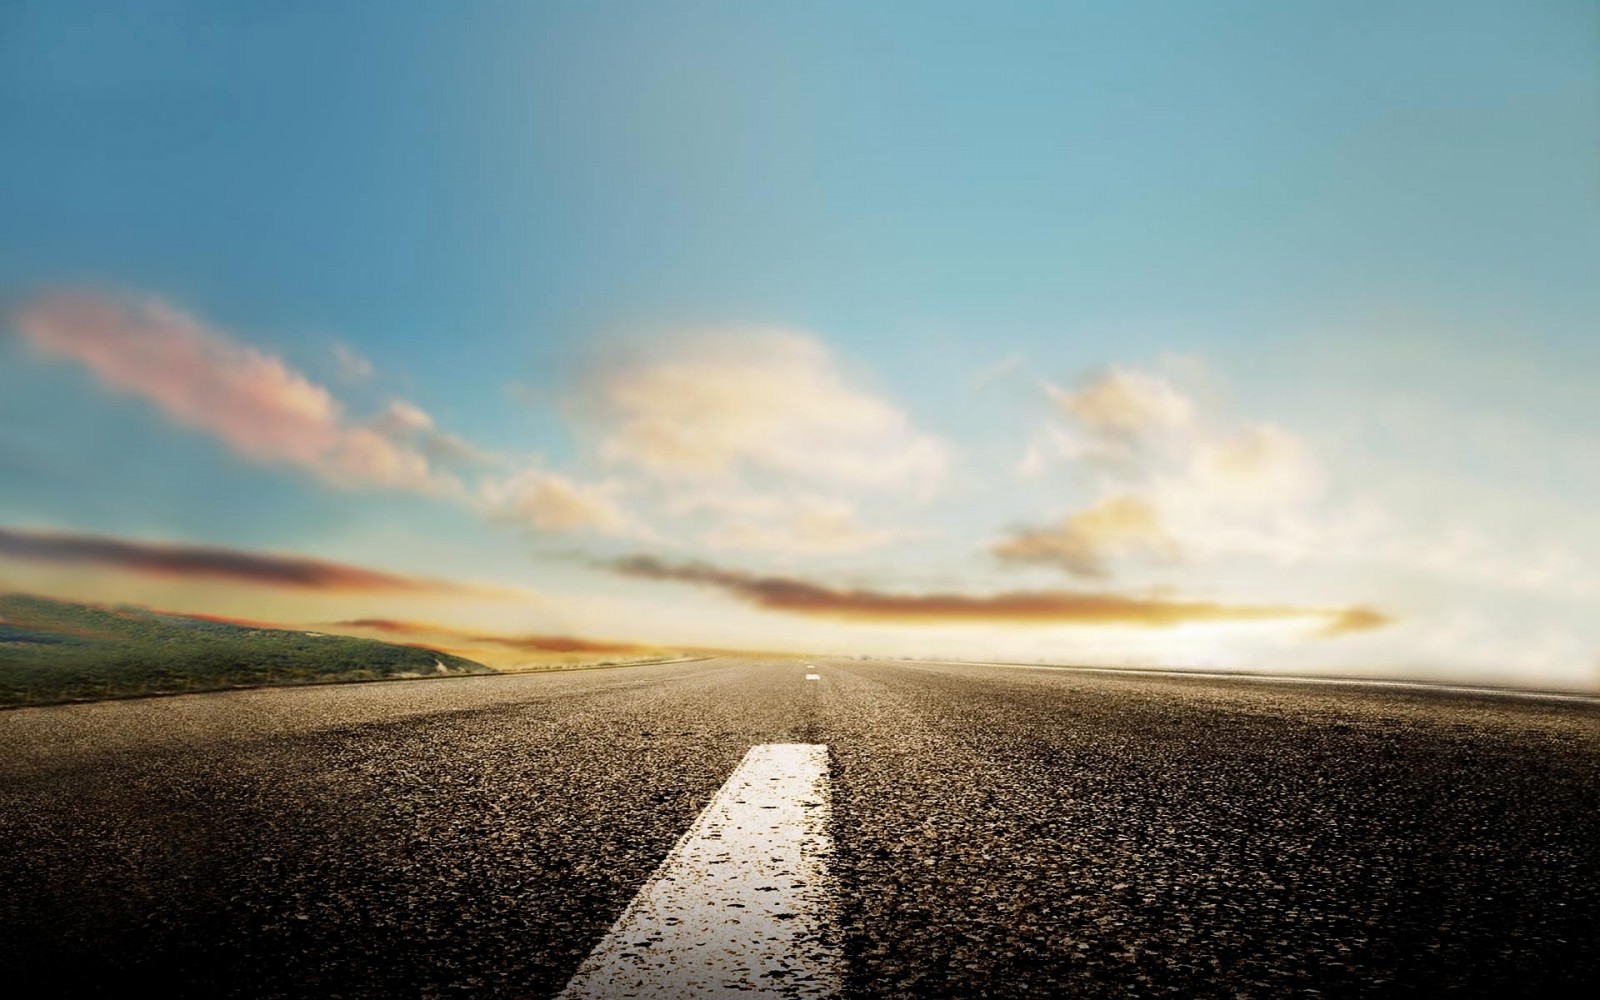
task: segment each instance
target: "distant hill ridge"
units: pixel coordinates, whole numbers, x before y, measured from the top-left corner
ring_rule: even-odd
[[[358,638],[253,625],[171,613],[133,605],[102,606],[14,593],[0,595],[0,706],[265,685],[326,682],[330,681],[494,673],[481,663],[433,649]]]

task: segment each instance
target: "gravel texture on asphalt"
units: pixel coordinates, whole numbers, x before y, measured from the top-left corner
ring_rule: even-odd
[[[1480,995],[1540,995],[1600,978],[1600,707],[1451,694],[977,666],[732,659],[577,672],[202,695],[0,712],[0,957],[13,982],[36,978],[58,995],[125,994],[144,984],[170,996],[547,997],[557,992],[752,744],[781,741],[831,746],[838,906],[848,996],[891,997],[1414,995],[1451,988]]]
[[[852,992],[860,996],[909,997],[1406,995],[1456,989],[1487,995],[1547,995],[1556,984],[1600,983],[1600,719],[1594,705],[1557,707],[1498,699],[1093,673],[918,665],[892,669],[840,664],[822,673],[833,689],[822,724],[836,751],[836,820],[839,824]]]

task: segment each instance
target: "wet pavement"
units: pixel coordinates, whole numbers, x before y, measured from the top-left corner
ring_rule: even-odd
[[[792,743],[829,746],[836,895],[830,910],[846,996],[1413,995],[1450,988],[1478,995],[1539,995],[1600,977],[1600,707],[1405,690],[1320,688],[1212,679],[859,661],[726,659],[623,669],[221,694],[0,712],[0,959],[13,977],[39,976],[60,995],[123,994],[147,984],[170,996],[551,997],[562,989],[754,745]]]

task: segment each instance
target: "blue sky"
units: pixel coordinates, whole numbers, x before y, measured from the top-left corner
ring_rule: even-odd
[[[1600,540],[1592,515],[1600,306],[1600,13],[1591,3],[707,4],[92,4],[8,4],[0,29],[0,289],[13,320],[0,350],[0,527],[277,553],[529,588],[532,604],[448,609],[474,627],[829,648],[1400,670],[1567,684],[1593,683],[1600,636],[1584,612]],[[769,607],[729,582],[621,574],[609,560],[637,555],[886,594],[1064,591],[1322,610],[1372,606],[1394,621],[1335,641],[1250,621],[1142,629],[1123,624],[889,621]],[[61,294],[182,315],[213,341],[272,358],[335,402],[327,449],[367,426],[432,463],[426,476],[380,478],[252,424],[198,388],[128,367],[140,352],[187,349],[124,317],[61,341],[62,317],[37,303]],[[0,581],[90,598],[187,601],[313,620],[324,612],[311,598],[0,555]],[[397,399],[488,460],[448,471]],[[1218,456],[1249,454],[1265,480],[1244,500],[1222,482]],[[728,379],[786,399],[774,407],[723,392]],[[1109,418],[1094,402],[1137,410],[1139,427]],[[860,413],[858,433],[842,433],[826,414]],[[249,365],[224,349],[206,356],[237,374]],[[1144,509],[1133,525],[1085,513]]]

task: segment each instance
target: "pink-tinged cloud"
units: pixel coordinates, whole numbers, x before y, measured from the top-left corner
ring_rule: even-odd
[[[756,575],[697,562],[672,564],[647,555],[615,560],[611,568],[624,575],[645,579],[675,581],[717,588],[765,609],[806,615],[868,621],[923,624],[987,622],[1040,625],[1064,624],[1166,628],[1189,623],[1282,620],[1321,620],[1327,623],[1319,635],[1331,636],[1380,627],[1390,618],[1367,608],[1316,608],[1287,605],[1228,605],[1215,602],[1142,597],[1100,592],[1054,591],[1012,592],[978,596],[945,593],[905,594],[856,589],[838,589],[795,578]]]
[[[127,571],[155,576],[209,579],[262,586],[314,591],[492,593],[494,588],[398,574],[306,557],[259,553],[219,547],[143,542],[101,536],[22,531],[0,527],[0,557],[56,564]]]
[[[216,436],[239,454],[253,461],[297,466],[335,484],[435,490],[450,487],[451,481],[432,470],[427,455],[412,444],[347,418],[339,401],[324,387],[306,378],[276,357],[248,346],[157,299],[127,299],[82,292],[48,295],[30,302],[17,315],[17,326],[25,340],[43,355],[84,365],[104,386],[148,400],[175,423]]]
[[[396,444],[415,449],[437,464],[466,467],[488,465],[496,463],[496,457],[458,436],[439,430],[430,414],[408,401],[396,399],[376,418],[368,425]]]

